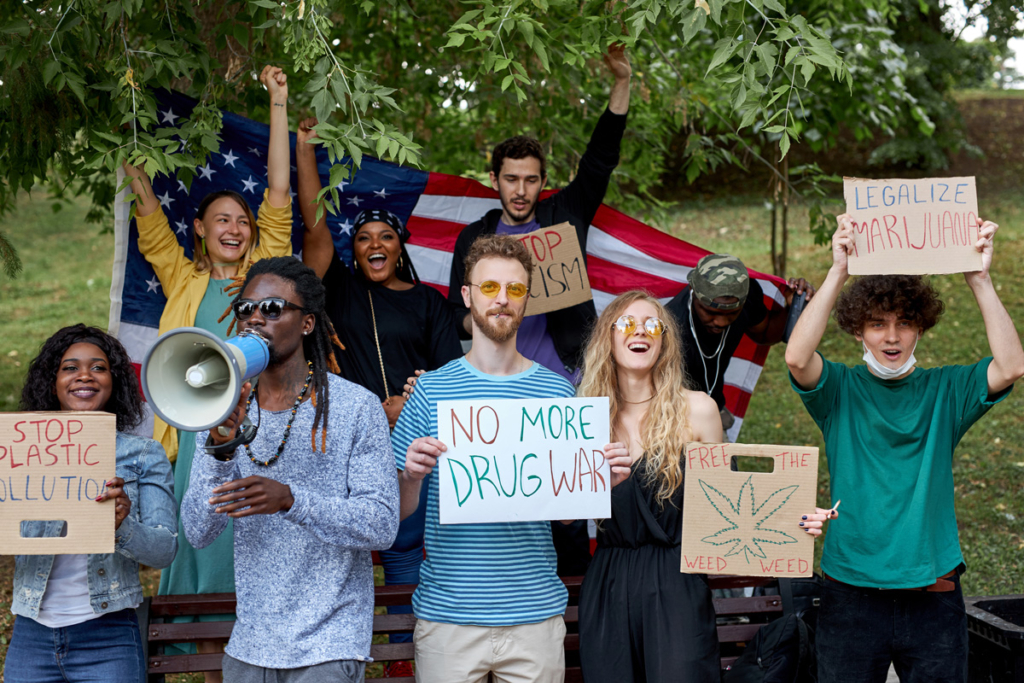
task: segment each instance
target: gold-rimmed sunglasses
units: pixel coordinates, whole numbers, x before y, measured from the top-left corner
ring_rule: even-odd
[[[488,280],[478,284],[470,283],[470,286],[474,286],[478,287],[483,295],[489,298],[496,298],[501,290],[503,285],[493,280]],[[522,299],[528,294],[529,290],[526,284],[518,282],[511,282],[504,285],[507,294],[510,299]]]
[[[633,334],[637,328],[638,322],[632,315],[625,314],[619,317],[613,325],[616,330],[625,336]],[[666,325],[660,318],[654,317],[650,317],[642,324],[647,335],[653,338],[661,336],[667,329]]]

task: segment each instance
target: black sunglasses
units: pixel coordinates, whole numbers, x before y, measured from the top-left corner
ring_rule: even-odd
[[[232,308],[236,319],[240,321],[246,321],[253,315],[258,307],[262,316],[268,320],[276,320],[283,314],[285,309],[290,308],[302,311],[304,308],[279,297],[271,297],[256,301],[243,299],[233,303]]]

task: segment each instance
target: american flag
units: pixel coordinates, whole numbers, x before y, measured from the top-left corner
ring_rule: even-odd
[[[387,209],[405,221],[411,233],[407,249],[421,279],[446,295],[455,240],[462,228],[500,205],[496,192],[472,179],[398,166],[366,156],[353,178],[340,184],[340,212],[327,218],[340,257],[350,264],[352,227],[356,215],[363,209]],[[593,220],[587,243],[589,277],[598,313],[618,294],[641,287],[666,303],[686,285],[687,273],[708,251],[659,231],[603,204]],[[266,164],[269,126],[224,111],[221,147],[198,172],[189,189],[174,177],[162,176],[152,179],[153,188],[187,257],[192,255],[191,226],[199,203],[207,193],[222,189],[236,190],[257,209],[267,185]],[[116,255],[113,269],[109,331],[123,342],[134,362],[139,364],[158,335],[157,328],[166,299],[154,272],[138,250],[138,231],[126,204],[118,201],[115,212]],[[737,419],[726,438],[736,440],[752,394],[769,350],[744,337],[725,374],[725,403]],[[162,93],[158,110],[162,126],[178,126],[188,117],[196,101],[176,93]],[[750,271],[761,283],[768,308],[784,303],[779,278]],[[293,206],[293,247],[295,255],[301,254],[303,227],[297,206]],[[330,168],[325,150],[319,149],[317,158],[321,178],[326,181]],[[151,419],[139,431],[152,434]],[[298,184],[292,167],[292,189]]]

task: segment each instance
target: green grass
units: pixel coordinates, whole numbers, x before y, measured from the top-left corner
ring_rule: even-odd
[[[44,340],[59,327],[78,322],[107,327],[113,239],[84,222],[84,202],[54,214],[44,196],[21,200],[19,211],[0,224],[23,258],[26,271],[14,282],[0,275],[0,411],[16,410],[26,368]],[[1020,388],[973,427],[956,451],[954,467],[961,540],[969,568],[963,582],[967,595],[1019,593],[1024,581],[1024,389]],[[729,201],[689,202],[679,208],[667,231],[711,250],[733,252],[752,268],[770,272],[768,245],[769,214],[760,199],[738,198]],[[821,435],[788,385],[781,349],[770,353],[741,434],[743,442],[822,445]],[[922,341],[917,354],[922,366],[972,362],[989,353],[978,310],[961,275],[934,278],[948,306],[943,320]],[[1024,246],[1024,198],[1018,193],[983,197],[982,215],[1000,224],[993,275],[1013,319],[1024,319],[1024,271],[1017,260]],[[831,260],[828,250],[814,246],[806,229],[807,213],[798,205],[791,210],[790,273],[820,284]],[[14,558],[0,555],[0,662],[13,624],[9,609]],[[829,358],[853,365],[860,362],[859,346],[831,324],[821,348]],[[823,466],[819,486],[819,504],[829,504],[827,474]],[[156,571],[143,576],[148,593],[155,591]],[[202,680],[198,677],[182,677],[181,682]]]

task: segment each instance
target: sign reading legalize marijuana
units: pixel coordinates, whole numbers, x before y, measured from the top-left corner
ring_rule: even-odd
[[[749,576],[810,577],[813,570],[814,539],[799,526],[801,516],[814,511],[819,452],[817,448],[797,446],[688,443],[685,450],[685,488],[681,556],[681,571],[685,573],[705,573]],[[764,459],[766,472],[733,471],[731,464],[736,456],[747,456],[743,462],[755,462],[751,458]]]
[[[511,400],[486,399],[438,402],[437,411],[438,439],[449,448],[438,460],[437,471],[440,499],[440,520],[441,524],[605,518],[610,516],[611,471],[604,458],[603,447],[609,440],[609,406],[607,397]]]

